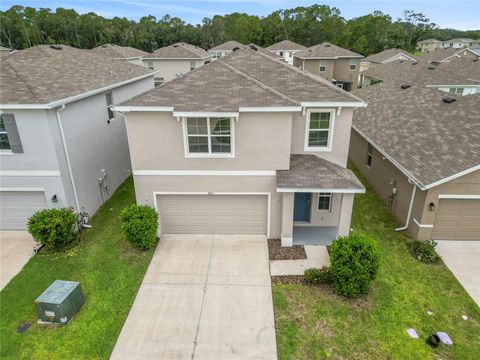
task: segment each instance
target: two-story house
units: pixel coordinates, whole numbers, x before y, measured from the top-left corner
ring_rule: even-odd
[[[480,40],[476,40],[468,38],[456,38],[448,40],[442,42],[442,48],[452,48],[459,49],[467,47],[477,46],[480,44]]]
[[[259,234],[271,238],[281,238],[283,246],[308,242],[332,242],[338,234],[348,235],[354,195],[365,191],[362,184],[346,166],[353,108],[367,106],[363,101],[319,77],[304,72],[253,49],[242,48],[225,57],[212,62],[115,107],[126,119],[137,202],[154,207],[159,213],[159,234],[182,233]]]
[[[422,52],[429,52],[434,50],[439,49],[442,47],[442,42],[438,40],[434,39],[424,39],[426,40],[419,41],[417,44],[417,50],[421,51]]]
[[[294,54],[298,52],[306,49],[306,47],[289,40],[283,40],[265,48],[275,54],[284,59],[284,61],[293,66],[293,58]]]
[[[326,42],[295,53],[294,56],[293,65],[298,68],[320,76],[333,83],[337,86],[347,91],[357,88],[357,84],[359,78],[360,60],[364,56],[351,51]]]
[[[142,59],[144,56],[149,55],[149,53],[132,47],[125,46],[121,46],[114,44],[104,44],[89,50],[95,53],[107,57],[121,61],[126,61],[137,65],[144,66]]]
[[[114,104],[123,101],[153,88],[153,73],[144,67],[109,59],[86,50],[82,50],[63,45],[41,45],[12,53],[0,62],[1,81],[0,86],[0,229],[26,229],[27,220],[35,211],[55,207],[70,207],[93,214],[131,173],[131,167],[125,123],[122,117],[117,117],[112,108]]]
[[[209,49],[208,52],[212,54],[215,59],[224,57],[225,56],[229,54],[236,48],[240,48],[244,46],[244,45],[236,41],[232,40],[231,40],[216,46]]]
[[[384,64],[395,61],[409,61],[416,62],[417,60],[412,54],[407,51],[400,49],[395,48],[391,48],[371,55],[361,60],[360,72],[367,70],[371,64]]]
[[[212,59],[213,55],[201,48],[187,43],[182,42],[163,47],[158,49],[152,53],[144,56],[143,59],[144,65],[148,68],[156,71],[155,78],[155,83],[158,84],[165,82],[180,76],[189,72],[204,64],[207,61]]]

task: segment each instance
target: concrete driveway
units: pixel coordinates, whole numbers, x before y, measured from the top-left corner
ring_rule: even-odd
[[[443,240],[441,241],[436,241],[438,244],[436,248],[437,253],[442,257],[444,262],[451,271],[470,295],[476,303],[480,306],[480,241],[451,241]]]
[[[267,242],[265,236],[187,235],[169,235],[162,237],[133,305],[112,353],[111,359],[276,359],[276,345]]]
[[[10,281],[23,267],[34,253],[35,242],[27,231],[0,231],[0,290],[4,288]]]

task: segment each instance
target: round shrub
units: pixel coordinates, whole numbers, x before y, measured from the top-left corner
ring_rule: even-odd
[[[331,283],[332,279],[332,275],[330,269],[327,267],[323,267],[321,268],[310,268],[305,270],[304,274],[304,278],[307,283],[314,284],[324,284]]]
[[[380,257],[376,242],[371,238],[364,234],[352,232],[349,236],[340,237],[332,243],[330,250],[330,256],[333,287],[335,293],[348,297],[355,297],[367,291],[372,280],[376,277],[379,266]]]
[[[121,228],[124,235],[128,242],[141,249],[147,249],[151,248],[156,244],[157,240],[158,214],[153,208],[145,205],[137,206],[139,205],[132,205],[122,210],[120,215],[122,223]]]
[[[28,221],[28,230],[32,237],[50,249],[60,249],[66,247],[75,241],[76,237],[75,227],[76,221],[75,213],[69,208],[53,208],[39,211],[33,214]]]

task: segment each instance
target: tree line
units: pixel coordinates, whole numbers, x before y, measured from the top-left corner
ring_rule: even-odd
[[[395,47],[413,51],[418,41],[431,37],[444,40],[454,37],[480,38],[480,30],[462,31],[451,29],[440,29],[423,14],[406,9],[402,18],[394,19],[389,15],[378,11],[349,20],[342,17],[339,9],[325,5],[315,5],[275,11],[267,16],[261,17],[244,13],[235,13],[203,19],[202,23],[197,25],[188,24],[180,18],[166,15],[159,19],[152,15],[144,16],[138,21],[117,17],[107,19],[92,12],[85,14],[79,14],[73,9],[58,8],[54,11],[47,8],[34,8],[15,5],[0,13],[0,45],[14,49],[20,49],[37,45],[60,43],[87,49],[107,43],[133,47],[151,52],[158,48],[180,41],[187,42],[207,49],[229,40],[235,40],[245,44],[252,43],[262,46],[268,46],[281,40],[288,39],[308,47],[326,41],[336,44],[367,56],[385,49]]]

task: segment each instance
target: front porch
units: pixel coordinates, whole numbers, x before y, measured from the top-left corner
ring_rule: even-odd
[[[326,246],[331,244],[335,240],[339,233],[339,226],[293,226],[293,245],[322,245]]]

